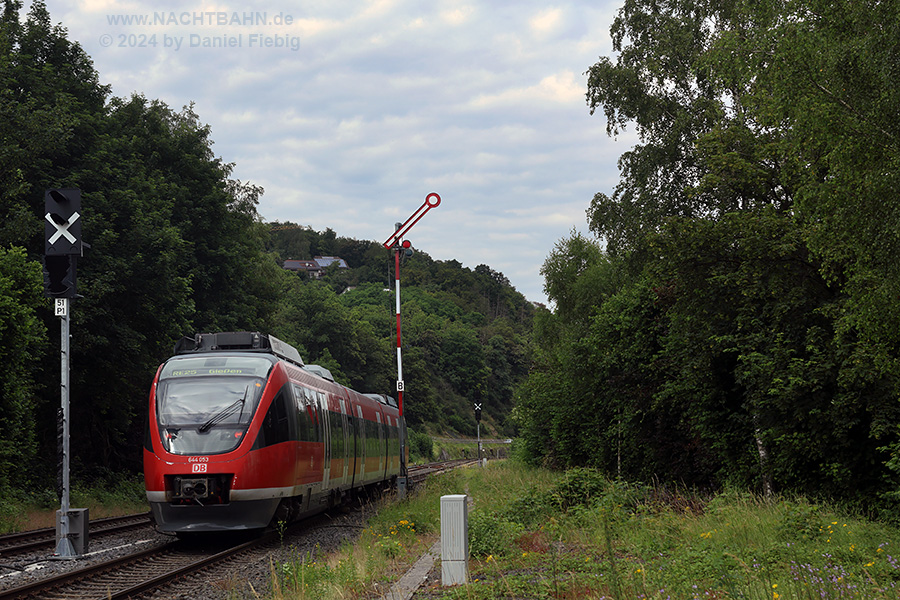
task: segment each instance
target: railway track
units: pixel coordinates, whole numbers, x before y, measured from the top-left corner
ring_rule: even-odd
[[[460,459],[436,462],[423,465],[411,465],[407,467],[407,474],[414,484],[423,481],[429,474],[441,473],[454,468],[477,464],[478,459]]]
[[[36,530],[0,535],[0,555],[7,563],[12,556],[43,549],[52,550],[56,547],[56,528],[45,528]],[[93,538],[116,534],[131,530],[151,526],[150,512],[123,516],[91,520],[89,526],[89,537]]]
[[[223,561],[235,560],[242,554],[266,544],[276,543],[279,533],[271,532],[262,537],[215,551],[178,541],[160,547],[139,552],[0,592],[0,600],[36,598],[51,600],[96,600],[100,599],[119,600],[138,597],[163,587],[178,578],[198,573],[213,565],[220,566]]]

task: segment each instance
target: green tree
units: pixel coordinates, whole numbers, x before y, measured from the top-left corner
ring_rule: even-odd
[[[40,264],[29,260],[22,248],[4,249],[0,247],[0,355],[0,455],[0,490],[8,486],[29,483],[28,474],[20,471],[18,467],[32,462],[37,454],[35,418],[37,403],[36,371],[39,364],[39,358],[47,343],[46,330],[38,314],[47,305],[42,293],[42,277]]]
[[[584,324],[591,315],[593,308],[601,304],[603,300],[616,293],[626,280],[623,265],[605,254],[597,242],[573,231],[570,237],[559,240],[541,267],[541,273],[544,278],[544,290],[549,300],[555,304],[557,314],[563,321],[573,324]]]
[[[628,0],[620,10],[610,29],[616,61],[603,57],[588,70],[588,102],[592,113],[601,107],[607,118],[607,132],[613,136],[630,124],[636,127],[642,142],[621,156],[619,162],[622,178],[613,195],[596,194],[589,209],[591,229],[606,240],[608,252],[616,253],[639,248],[643,236],[659,228],[669,216],[692,217],[720,209],[689,195],[689,186],[698,181],[699,167],[694,144],[700,135],[710,130],[722,117],[724,109],[721,94],[699,63],[709,39],[722,21],[715,9],[723,4],[683,0]]]
[[[900,295],[900,269],[895,258],[900,247],[896,234],[900,211],[891,200],[900,182],[900,127],[895,117],[900,111],[900,93],[896,85],[900,6],[892,2],[787,2],[776,13],[760,18],[759,11],[749,4],[744,9],[745,20],[754,26],[722,36],[714,50],[724,73],[741,63],[752,93],[747,104],[763,127],[782,131],[786,168],[790,168],[798,211],[815,224],[806,236],[812,250],[823,263],[830,279],[843,285],[847,292],[847,302],[840,329],[853,329],[882,354],[876,365],[882,373],[893,372],[900,341],[897,300]]]
[[[0,246],[19,245],[37,254],[43,241],[43,190],[70,182],[68,174],[91,147],[109,90],[108,86],[102,86],[90,59],[77,43],[68,42],[65,28],[52,25],[45,4],[40,0],[33,2],[25,19],[20,18],[22,3],[17,0],[4,0],[0,30],[0,131]]]

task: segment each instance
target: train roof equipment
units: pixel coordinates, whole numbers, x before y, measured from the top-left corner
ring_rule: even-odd
[[[315,374],[324,379],[335,383],[334,378],[330,370],[320,365],[312,364],[304,365],[304,369]]]
[[[185,336],[176,343],[174,349],[174,354],[178,355],[225,351],[254,352],[269,353],[294,364],[300,367],[306,367],[297,349],[289,344],[271,335],[258,332],[220,332],[218,333],[197,333],[193,337]]]
[[[382,404],[396,408],[397,408],[397,401],[391,396],[383,394],[368,393],[364,393],[363,395],[372,399],[373,399]]]

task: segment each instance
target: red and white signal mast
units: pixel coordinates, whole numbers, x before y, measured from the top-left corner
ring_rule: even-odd
[[[440,205],[441,199],[437,193],[431,193],[426,196],[424,203],[403,223],[396,223],[395,232],[383,243],[384,247],[393,251],[395,262],[395,295],[397,355],[397,380],[396,387],[398,394],[398,403],[400,416],[403,417],[403,396],[405,389],[402,373],[400,291],[400,258],[402,252],[408,256],[412,254],[411,241],[403,239],[410,229],[431,209]],[[400,456],[401,460],[401,470],[398,485],[399,494],[401,498],[405,496],[407,481],[406,450],[406,440],[401,438]]]

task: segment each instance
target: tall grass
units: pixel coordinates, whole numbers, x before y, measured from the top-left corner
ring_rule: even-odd
[[[89,508],[90,518],[98,518],[143,512],[149,510],[142,476],[110,476],[90,484],[74,483],[70,495],[70,507]],[[0,534],[55,526],[55,515],[60,506],[59,496],[51,489],[18,490],[8,489],[0,493]]]
[[[470,535],[478,537],[481,523],[504,519],[509,526],[488,528],[481,536],[498,536],[493,546],[500,549],[472,562],[474,583],[465,590],[448,590],[446,598],[504,598],[510,589],[531,586],[531,597],[540,598],[686,598],[735,598],[777,600],[784,598],[899,598],[900,568],[891,551],[900,543],[900,531],[799,499],[770,501],[730,491],[706,500],[685,490],[673,491],[662,486],[644,487],[609,481],[594,472],[577,471],[561,476],[549,490],[545,481],[520,489],[516,498],[478,518]],[[472,474],[510,481],[503,467]]]
[[[386,595],[394,581],[438,538],[440,529],[438,500],[442,495],[459,492],[465,484],[463,476],[457,471],[430,478],[399,503],[394,496],[385,497],[373,510],[366,527],[356,542],[343,544],[339,551],[326,556],[317,556],[312,554],[294,555],[272,567],[272,598],[276,600],[297,600],[304,599],[329,600]]]
[[[637,598],[665,600],[743,599],[748,600],[900,598],[900,530],[800,498],[769,500],[730,490],[709,498],[660,485],[640,486],[609,480],[590,470],[555,473],[500,461],[431,478],[405,502],[386,502],[370,520],[359,541],[328,557],[301,557],[273,567],[275,599],[379,597],[438,537],[440,495],[467,493],[476,505],[469,518],[470,556],[469,585],[429,590],[428,597],[465,600],[519,598],[631,600]]]

